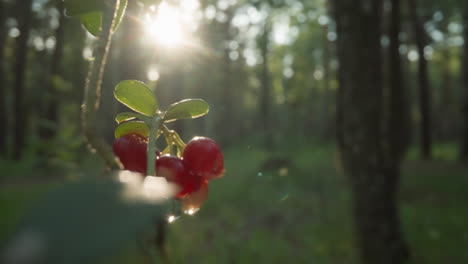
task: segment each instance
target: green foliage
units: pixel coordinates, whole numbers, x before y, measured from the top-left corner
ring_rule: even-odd
[[[123,112],[118,114],[117,114],[115,118],[115,121],[119,124],[126,121],[132,120],[138,118],[143,119],[146,117],[137,113],[131,112]]]
[[[160,206],[139,198],[131,198],[128,194],[127,186],[113,179],[112,175],[101,176],[95,175],[95,179],[90,179],[66,183],[49,192],[35,207],[26,214],[10,241],[9,245],[18,249],[15,254],[22,254],[26,251],[21,250],[21,239],[29,239],[35,243],[37,251],[31,251],[30,257],[34,263],[55,263],[60,264],[89,263],[116,251],[138,237],[139,233],[145,230],[151,230],[153,219],[162,216]],[[24,258],[23,254],[10,257]]]
[[[171,122],[180,119],[189,119],[201,117],[209,112],[209,106],[204,100],[200,99],[187,99],[179,102],[173,103],[175,104],[170,105],[164,116],[164,122]]]
[[[148,126],[145,122],[139,121],[128,121],[118,125],[114,133],[115,138],[118,138],[125,135],[130,133],[134,133],[139,134],[146,137],[149,135],[149,130]]]
[[[115,98],[123,104],[135,111],[139,113],[143,114],[147,116],[154,116],[158,109],[158,103],[156,98],[151,90],[142,82],[134,80],[126,80],[121,82],[115,87],[114,94]]]
[[[65,0],[65,6],[67,15],[72,16],[77,16],[80,20],[83,25],[89,32],[95,36],[99,35],[101,31],[103,13],[107,7],[103,0]],[[119,8],[117,16],[113,30],[116,31],[124,16],[128,0],[120,0],[119,4]]]
[[[66,14],[69,16],[77,16],[88,13],[92,12],[101,11],[105,8],[105,4],[103,0],[64,0],[64,4],[66,9]]]
[[[79,16],[80,20],[83,25],[92,35],[97,36],[99,35],[101,31],[102,17],[102,13],[100,12],[89,12],[91,13],[86,13]]]
[[[255,147],[254,140],[248,139],[235,147],[225,150],[227,177],[214,183],[210,191],[210,199],[196,217],[180,218],[169,226],[168,248],[175,263],[226,263],[230,261],[236,263],[262,263],[265,259],[277,264],[275,258],[296,263],[357,263],[351,219],[350,195],[346,180],[333,163],[335,146],[309,146],[302,141],[290,146],[277,148],[278,153],[289,154],[296,167],[288,169],[288,174],[281,176],[279,172],[281,168],[267,172],[259,169],[270,154]],[[416,258],[411,263],[421,262],[430,264],[454,262],[467,263],[468,255],[463,247],[466,243],[468,212],[464,210],[468,197],[465,186],[468,182],[467,169],[457,165],[453,159],[447,161],[423,162],[412,160],[404,163],[401,196],[403,225]],[[38,183],[4,186],[0,193],[0,210],[2,214],[2,224],[0,228],[0,241],[4,241],[7,230],[11,230],[27,208],[38,200],[38,195],[51,190]],[[113,250],[115,256],[95,263],[123,264],[142,263],[141,251],[133,245],[125,250]],[[437,145],[436,150],[449,148]],[[34,175],[41,179],[46,175]],[[95,237],[90,235],[90,244]],[[128,214],[124,219],[132,220]],[[82,198],[88,201],[85,193]]]
[[[171,122],[180,119],[191,119],[203,116],[209,112],[209,106],[203,99],[187,99],[171,104],[165,112],[160,112],[158,108],[158,100],[148,86],[142,82],[134,80],[126,80],[120,82],[115,88],[114,95],[117,100],[136,112],[123,112],[116,115],[115,120],[119,125],[114,132],[116,139],[126,134],[135,133],[145,136],[150,136],[150,141],[155,139],[161,134],[165,134],[166,141],[168,145],[166,149],[167,153],[171,153],[173,144],[181,150],[184,148],[185,144],[176,131],[169,130],[166,126],[162,126],[161,120],[165,122]],[[154,130],[154,134],[150,131],[150,127]]]

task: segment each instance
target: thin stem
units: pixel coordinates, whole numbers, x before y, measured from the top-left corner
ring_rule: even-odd
[[[164,133],[166,133],[176,145],[181,148],[185,148],[186,144],[185,143],[181,138],[179,134],[175,131],[174,130],[170,130],[166,125],[162,125],[162,130],[163,128]]]
[[[110,147],[102,138],[98,136],[95,130],[96,124],[96,113],[99,108],[103,75],[111,43],[114,25],[116,21],[117,12],[119,8],[120,0],[111,0],[114,9],[103,11],[102,27],[102,31],[97,41],[94,53],[95,57],[91,63],[85,85],[85,92],[84,101],[82,107],[82,124],[85,136],[91,150],[97,152],[104,160],[109,168],[114,169],[119,169],[122,167],[114,155]]]
[[[147,151],[147,175],[154,176],[156,176],[157,171],[155,162],[156,156],[156,142],[159,128],[162,123],[162,119],[158,116],[156,116],[150,125],[150,130],[149,141]]]

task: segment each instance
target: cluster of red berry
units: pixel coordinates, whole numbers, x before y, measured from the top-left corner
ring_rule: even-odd
[[[180,188],[176,196],[178,198],[185,198],[191,195],[199,195],[206,196],[208,189],[208,181],[221,177],[224,172],[224,158],[219,146],[214,140],[203,137],[194,137],[186,146],[183,152],[182,159],[176,156],[166,155],[161,155],[158,151],[156,160],[157,176],[165,177],[167,181],[177,184]],[[119,158],[125,169],[141,173],[146,175],[148,138],[140,135],[132,133],[123,136],[115,140],[113,146],[113,151]],[[196,192],[204,192],[201,194]]]

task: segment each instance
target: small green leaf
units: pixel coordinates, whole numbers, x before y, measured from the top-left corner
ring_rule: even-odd
[[[118,125],[114,132],[115,138],[118,138],[128,134],[133,133],[139,134],[145,137],[149,136],[149,129],[147,125],[144,122],[140,121],[128,121]]]
[[[170,105],[164,116],[164,122],[169,122],[174,121],[178,119],[190,119],[200,117],[208,113],[209,109],[209,105],[205,101],[201,99],[187,99],[175,103]]]
[[[101,0],[64,0],[64,4],[66,9],[66,14],[69,16],[78,16],[87,13],[98,11],[102,11],[105,7],[104,2]]]
[[[67,14],[71,16],[79,16],[80,20],[83,25],[92,35],[97,36],[99,35],[101,31],[102,19],[102,15],[105,7],[96,3],[100,1],[91,1],[95,4],[89,4],[89,7],[84,9],[83,8],[79,9],[75,8],[74,0],[67,0],[72,2],[72,10],[76,11],[69,14],[68,7],[67,10]],[[118,27],[123,18],[127,4],[127,0],[121,0],[119,4],[119,8],[113,30],[114,32]]]
[[[100,34],[102,21],[102,12],[92,12],[84,14],[83,14],[79,16],[80,20],[83,25],[92,35],[97,36]]]
[[[156,98],[151,90],[142,82],[134,80],[126,80],[121,82],[115,87],[114,94],[115,98],[122,103],[133,110],[139,113],[149,116],[154,116],[158,108],[158,104]]]
[[[124,112],[117,114],[115,118],[115,121],[119,124],[126,121],[132,120],[138,118],[139,114],[132,112]]]

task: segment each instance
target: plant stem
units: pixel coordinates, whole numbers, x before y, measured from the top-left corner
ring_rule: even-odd
[[[157,135],[162,119],[158,116],[156,116],[150,125],[150,129],[149,140],[147,151],[147,175],[154,176],[156,176],[156,171],[157,173],[155,161],[156,157],[156,145]]]
[[[97,152],[104,160],[107,166],[111,169],[118,169],[122,168],[121,164],[117,160],[112,151],[110,146],[104,140],[104,139],[97,135],[95,128],[96,126],[96,114],[100,104],[100,97],[104,70],[111,43],[115,19],[119,8],[120,0],[111,0],[112,6],[112,10],[106,10],[103,12],[102,27],[101,33],[97,41],[96,46],[94,51],[95,57],[91,63],[85,85],[85,92],[84,101],[82,107],[82,124],[84,133],[91,150]]]

